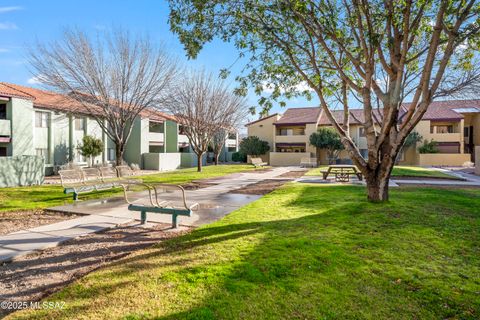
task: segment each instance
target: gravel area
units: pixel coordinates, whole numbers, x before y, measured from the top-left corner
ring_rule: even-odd
[[[58,246],[24,256],[22,256],[11,262],[0,265],[0,301],[37,301],[90,272],[111,262],[124,257],[134,251],[148,247],[166,239],[178,236],[178,235],[188,233],[191,229],[183,227],[173,231],[168,225],[155,225],[150,227],[124,226],[102,232],[91,234],[65,242]],[[9,311],[0,309],[0,319]]]

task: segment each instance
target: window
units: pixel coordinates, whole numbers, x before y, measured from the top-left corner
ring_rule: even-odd
[[[454,132],[453,125],[440,125],[442,126],[437,126],[437,134],[441,134],[452,133]]]
[[[237,150],[237,148],[235,147],[228,147],[228,152],[236,152]]]
[[[179,147],[179,152],[182,153],[188,153],[189,151],[189,147],[187,146],[185,147]]]
[[[186,134],[185,129],[183,125],[180,125],[178,131],[179,129],[179,135],[184,135]]]
[[[7,108],[6,104],[0,104],[0,119],[7,119]]]
[[[228,139],[230,139],[235,140],[236,138],[236,133],[229,133],[228,135]]]
[[[464,137],[469,137],[469,127],[464,127]]]
[[[49,126],[49,119],[50,115],[48,112],[44,112],[36,111],[35,114],[35,126],[38,128],[48,128]]]
[[[44,148],[36,148],[36,155],[39,156],[43,157],[45,161],[45,163],[49,163],[49,154],[48,149]]]
[[[85,130],[86,118],[75,118],[75,130],[77,130],[81,131]]]
[[[359,150],[362,157],[366,160],[368,159],[368,149],[361,149]]]
[[[364,127],[360,127],[359,130],[359,137],[366,137],[365,127],[364,129]]]
[[[115,149],[113,148],[108,148],[107,151],[107,160],[110,161],[114,161],[115,159]]]
[[[149,132],[159,133],[163,133],[164,131],[164,123],[153,122],[149,122]]]
[[[7,148],[5,147],[0,147],[0,157],[6,157],[7,155]]]

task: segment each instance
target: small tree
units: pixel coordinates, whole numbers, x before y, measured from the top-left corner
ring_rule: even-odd
[[[212,144],[214,137],[226,131],[226,128],[230,128],[235,127],[242,118],[247,115],[247,110],[244,98],[234,95],[224,82],[214,78],[211,74],[206,74],[203,72],[194,72],[186,76],[182,85],[175,88],[169,102],[166,106],[166,109],[175,116],[179,124],[183,126],[185,134],[188,138],[192,148],[197,157],[197,168],[198,172],[202,172],[202,158]]]
[[[94,158],[102,153],[104,146],[103,141],[100,139],[96,138],[92,136],[87,135],[83,137],[81,145],[80,143],[77,148],[82,156],[89,158],[91,167],[93,167],[94,163]]]
[[[270,149],[268,142],[261,140],[256,136],[245,137],[240,143],[239,146],[240,153],[242,153],[246,155],[255,156],[266,154]]]
[[[320,162],[320,149],[327,149],[327,155],[329,160],[329,164],[332,164],[333,161],[337,159],[340,151],[344,149],[341,139],[338,133],[332,128],[321,128],[316,132],[312,133],[309,138],[309,141],[311,145],[316,147],[316,155],[318,163]]]
[[[397,156],[396,163],[398,163],[401,153],[405,150],[412,146],[414,146],[424,138],[417,132],[416,131],[412,131],[407,137],[400,151]]]

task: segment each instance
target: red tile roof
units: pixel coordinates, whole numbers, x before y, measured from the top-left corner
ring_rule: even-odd
[[[314,108],[310,107],[305,108],[293,108],[287,109],[281,118],[274,123],[276,125],[293,125],[298,124],[317,123],[319,119],[322,110],[318,107]]]
[[[34,107],[67,112],[86,114],[92,114],[84,106],[67,95],[57,93],[34,88],[28,87],[2,82],[0,82],[0,96],[13,97],[27,99],[33,101]],[[155,121],[174,120],[176,119],[172,116],[156,110],[148,109],[141,112],[142,117],[151,119]]]
[[[349,117],[349,124],[360,124],[361,122],[365,122],[364,114],[363,109],[350,109],[349,112],[350,116]],[[344,110],[332,110],[332,114],[339,124],[343,124],[344,114]],[[374,122],[380,123],[382,119],[383,115],[382,110],[374,109],[373,112]],[[319,125],[329,125],[331,124],[325,112],[322,112],[319,122]]]
[[[459,120],[464,118],[463,113],[461,109],[470,108],[478,110],[480,113],[480,100],[447,100],[445,101],[435,101],[431,103],[427,111],[424,115],[422,119],[425,120]],[[404,103],[403,106],[408,109],[409,103]],[[460,110],[455,111],[455,109],[459,109]]]

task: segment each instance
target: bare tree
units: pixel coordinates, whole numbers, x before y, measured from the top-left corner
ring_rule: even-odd
[[[245,68],[249,74],[238,77],[240,85],[239,91],[244,92],[248,85],[253,85],[257,93],[261,93],[266,82],[273,88],[271,96],[258,100],[267,109],[272,106],[272,101],[282,96],[289,98],[300,95],[310,97],[313,92],[319,99],[323,112],[340,135],[345,148],[366,179],[369,201],[387,201],[389,179],[398,153],[408,135],[422,118],[430,104],[436,98],[473,90],[480,77],[478,47],[480,32],[479,18],[480,4],[477,0],[402,1],[386,0],[303,0],[279,0],[263,2],[257,0],[203,1],[201,7],[193,0],[169,0],[171,12],[170,19],[172,30],[178,34],[190,57],[195,57],[206,43],[217,37],[235,43],[242,56],[251,57]],[[369,157],[363,157],[349,132],[352,98],[363,106],[363,115],[357,119],[365,129]],[[343,115],[337,118],[331,110],[335,103],[343,108]],[[411,103],[403,104],[407,96]]]
[[[215,136],[219,136],[222,132],[226,132],[238,124],[241,119],[246,116],[247,112],[243,98],[234,95],[228,88],[224,82],[204,72],[192,72],[184,80],[181,86],[176,87],[167,106],[167,111],[175,116],[179,124],[183,126],[185,134],[188,138],[192,148],[197,157],[197,171],[202,172],[202,158]]]
[[[122,163],[126,144],[132,131],[135,118],[148,109],[160,106],[164,102],[175,79],[178,64],[160,48],[151,43],[149,39],[144,37],[131,37],[129,33],[116,29],[109,34],[105,33],[97,35],[96,40],[92,40],[83,32],[76,30],[66,30],[61,40],[46,45],[38,43],[30,52],[30,61],[32,68],[32,72],[42,84],[61,93],[65,94],[76,102],[77,109],[72,112],[86,113],[95,118],[99,125],[116,146],[116,161],[118,165]]]

